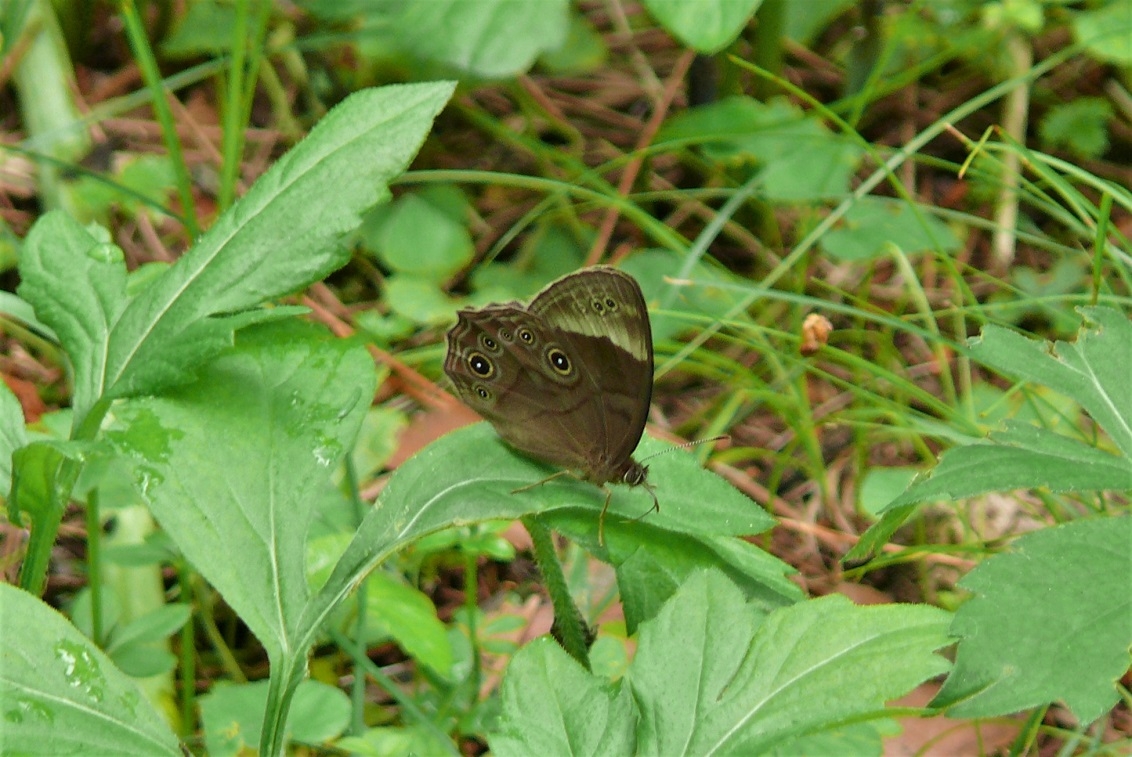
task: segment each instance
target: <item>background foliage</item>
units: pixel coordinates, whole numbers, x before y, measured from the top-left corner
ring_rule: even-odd
[[[1124,754],[1131,738],[1127,679],[1132,628],[1132,353],[1128,71],[1132,60],[1130,0],[870,3],[793,0],[433,0],[423,3],[11,0],[0,8],[0,308],[5,342],[0,410],[0,491],[6,492],[0,613],[0,752],[91,749],[121,754],[340,751],[355,753],[880,753],[901,749]],[[660,512],[643,491],[617,490],[600,540],[601,491],[569,478],[513,495],[549,471],[507,449],[488,426],[470,420],[442,387],[443,334],[458,307],[527,298],[553,278],[599,260],[615,263],[639,280],[650,307],[657,358],[655,402],[637,458],[670,448],[663,440],[729,434],[729,442],[650,459]]]

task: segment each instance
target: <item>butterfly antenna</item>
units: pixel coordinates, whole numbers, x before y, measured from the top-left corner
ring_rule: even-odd
[[[674,446],[651,454],[644,457],[638,461],[642,463],[652,458],[677,450],[687,448],[705,443],[728,440],[732,437],[725,434],[712,437],[685,442]]]

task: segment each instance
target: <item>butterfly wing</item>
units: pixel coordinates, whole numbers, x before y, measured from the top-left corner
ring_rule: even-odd
[[[490,421],[504,440],[527,454],[563,468],[582,471],[587,479],[600,483],[621,479],[642,433],[652,392],[652,343],[646,308],[636,280],[614,269],[599,266],[553,282],[525,309],[514,303],[460,311],[457,324],[449,332],[445,370],[463,400]]]
[[[544,365],[544,346],[550,342],[543,320],[517,305],[493,305],[479,310],[471,309],[459,311],[457,324],[448,332],[448,350],[444,368],[462,400],[492,424],[501,437],[515,448],[533,457],[563,468],[581,469],[588,452],[584,436],[575,429],[578,406],[586,403],[579,389],[581,380],[578,374],[563,376]]]
[[[569,353],[581,364],[587,402],[586,410],[594,440],[599,444],[598,452],[583,469],[590,480],[600,483],[621,478],[641,437],[650,407],[653,377],[653,348],[647,308],[639,286],[631,276],[613,268],[598,266],[564,277],[545,289],[530,303],[529,311],[543,318]]]

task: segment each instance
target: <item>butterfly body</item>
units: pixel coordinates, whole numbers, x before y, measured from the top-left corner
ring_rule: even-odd
[[[570,274],[548,285],[527,306],[514,302],[460,310],[457,323],[447,334],[448,350],[444,368],[462,400],[488,420],[507,443],[524,454],[569,471],[594,484],[618,483],[647,486],[647,468],[631,458],[644,429],[651,397],[653,353],[647,309],[639,286],[633,278],[613,268],[599,266]]]

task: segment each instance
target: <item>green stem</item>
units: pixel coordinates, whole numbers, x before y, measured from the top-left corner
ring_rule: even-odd
[[[365,676],[373,679],[399,706],[404,720],[412,722],[430,733],[437,745],[453,743],[451,737],[437,726],[427,713],[418,706],[415,700],[407,696],[399,686],[365,655],[365,650],[356,645],[345,635],[330,627],[328,633],[332,641],[353,658],[362,660]],[[449,754],[458,755],[458,750],[452,745]]]
[[[564,573],[554,546],[550,529],[535,516],[526,516],[521,519],[532,539],[535,559],[543,576],[554,610],[554,626],[558,632],[557,637],[565,650],[589,671],[590,667],[588,651],[586,626],[581,614],[569,593]]]
[[[184,157],[173,116],[167,100],[163,81],[150,45],[133,0],[120,0],[119,6],[128,39],[147,87],[153,92],[153,104],[154,112],[160,124],[164,142],[177,178],[177,186],[183,214],[191,238],[196,238],[200,233],[192,189],[192,183]]]
[[[87,561],[88,583],[91,595],[91,619],[92,637],[96,644],[103,645],[103,619],[102,615],[103,585],[101,545],[102,538],[100,511],[100,497],[98,488],[93,488],[88,495],[86,509],[87,547]]]
[[[469,638],[472,650],[473,660],[472,669],[470,673],[468,688],[473,702],[477,696],[482,678],[482,659],[478,637],[477,625],[478,601],[478,575],[476,555],[470,552],[465,552],[464,557],[465,564],[464,577],[464,595],[465,613],[467,618]]]
[[[366,580],[361,580],[356,593],[356,609],[357,617],[354,632],[355,643],[352,647],[351,655],[354,669],[354,677],[351,694],[353,708],[351,729],[352,735],[361,736],[366,729],[365,712],[366,663],[370,662],[366,653],[367,585]],[[354,507],[356,520],[359,527],[365,514],[366,507],[359,495],[357,483],[357,475],[352,455],[348,454],[345,458],[345,472],[346,480]]]
[[[297,686],[306,676],[306,655],[296,658],[292,657],[281,660],[270,660],[272,671],[270,678],[264,722],[259,747],[259,755],[283,755],[286,738],[286,722]],[[285,664],[286,670],[278,671]]]
[[[199,618],[206,637],[214,649],[227,676],[238,683],[247,683],[247,678],[216,624],[212,609],[212,601],[211,594],[206,590],[197,592],[201,605]]]
[[[195,681],[196,669],[195,627],[191,618],[180,630],[180,659],[181,683],[180,708],[181,712],[180,727],[182,737],[187,737],[195,730]],[[178,582],[182,602],[192,608],[194,595],[191,570],[188,564],[182,561],[177,570]]]

